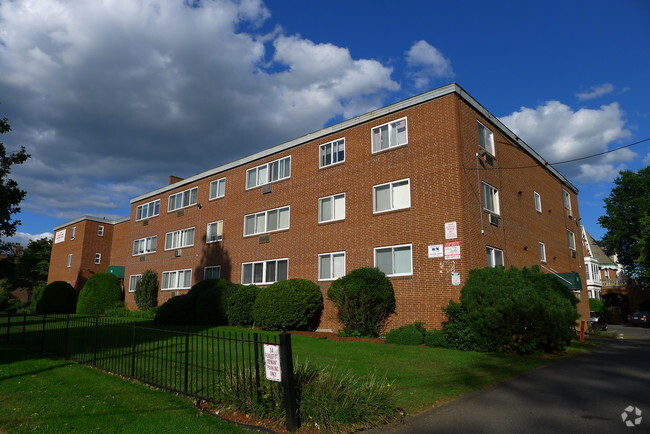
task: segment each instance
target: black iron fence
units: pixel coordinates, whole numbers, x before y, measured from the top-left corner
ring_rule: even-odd
[[[293,369],[290,334],[284,333],[280,335],[195,329],[186,329],[152,327],[141,323],[109,318],[71,315],[4,315],[0,316],[0,339],[33,349],[62,356],[71,360],[146,383],[161,388],[211,402],[224,402],[234,398],[254,403],[259,402],[262,387],[277,388],[284,402],[287,419],[287,428],[292,431],[298,428],[297,407],[293,383]],[[264,360],[264,345],[277,345],[281,359],[282,385],[266,380]]]

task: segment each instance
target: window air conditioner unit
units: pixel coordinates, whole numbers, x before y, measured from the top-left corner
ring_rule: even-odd
[[[170,292],[171,298],[175,297],[179,295],[178,292],[179,291],[172,291]]]
[[[177,211],[177,216],[179,217],[184,216],[184,210],[182,209]]]
[[[569,219],[573,219],[573,214],[571,209],[567,208],[566,207],[566,212],[567,216]]]
[[[571,251],[571,256],[572,258],[576,258],[576,251],[574,250]]]
[[[146,258],[145,256],[140,256],[140,262],[145,262]]]
[[[181,255],[181,249],[176,249],[174,252],[174,256],[176,257],[180,257]]]
[[[489,213],[489,223],[497,227],[499,226],[499,223],[500,217],[494,214]]]
[[[262,193],[263,194],[267,194],[272,192],[272,186],[269,184],[265,184],[267,185],[263,185],[261,189]]]
[[[492,166],[494,165],[494,157],[488,153],[486,153],[484,158],[485,158],[486,163]]]
[[[259,238],[259,244],[269,243],[270,241],[270,235],[261,235]]]
[[[149,221],[150,220],[146,219],[144,220],[143,220],[142,224],[144,225],[142,226],[146,226],[149,225]]]

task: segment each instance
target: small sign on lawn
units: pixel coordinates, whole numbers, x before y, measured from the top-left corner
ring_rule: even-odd
[[[278,382],[282,382],[282,377],[280,361],[279,345],[275,344],[264,344],[264,352],[265,368],[266,376],[267,380]]]

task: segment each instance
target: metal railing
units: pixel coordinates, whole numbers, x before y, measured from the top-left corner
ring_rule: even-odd
[[[29,348],[53,354],[109,372],[127,377],[153,386],[211,402],[223,402],[236,393],[241,400],[241,394],[250,394],[245,398],[252,402],[259,402],[261,387],[266,380],[264,368],[264,344],[279,345],[282,367],[282,384],[268,382],[267,387],[278,387],[283,397],[287,419],[287,428],[291,431],[298,429],[297,406],[294,390],[290,335],[284,332],[280,335],[224,331],[151,327],[137,322],[97,317],[70,315],[15,315],[1,314],[0,319],[0,339]]]

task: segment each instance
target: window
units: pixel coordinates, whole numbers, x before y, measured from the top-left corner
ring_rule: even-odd
[[[542,262],[546,262],[546,254],[545,245],[543,242],[539,242],[539,246],[540,260]]]
[[[160,199],[141,205],[136,208],[136,221],[140,220],[145,219],[159,215],[160,209]]]
[[[71,231],[71,233],[70,240],[74,240],[76,236],[76,229],[78,228],[74,227],[73,227]]]
[[[266,184],[280,180],[285,179],[290,177],[290,171],[291,161],[289,156],[248,170],[247,173],[246,188],[249,189]]]
[[[487,259],[487,263],[488,267],[504,266],[504,258],[502,250],[488,246],[486,247]]]
[[[198,187],[195,187],[169,196],[168,207],[169,212],[194,205],[197,203]]]
[[[207,227],[206,242],[209,243],[221,241],[223,237],[223,221],[216,221],[218,222],[208,223]]]
[[[245,216],[244,227],[244,235],[247,236],[259,234],[281,230],[289,228],[290,214],[290,207],[279,208]]]
[[[574,250],[576,250],[575,235],[571,230],[567,230],[568,245],[569,249]]]
[[[94,260],[94,264],[100,264],[101,262],[101,253],[96,253],[95,256]]]
[[[410,207],[410,179],[406,179],[385,184],[379,185],[373,187],[374,193],[373,201],[374,203],[374,213],[406,208]]]
[[[407,121],[405,117],[396,121],[379,126],[372,129],[372,149],[374,153],[387,149],[399,146],[406,145],[408,140],[407,133]]]
[[[100,225],[98,227],[98,236],[103,236],[104,234],[104,228],[105,230],[104,226]]]
[[[478,129],[478,134],[479,146],[491,155],[495,155],[494,144],[493,132],[481,123],[477,121]]]
[[[319,223],[338,220],[345,220],[345,193],[340,194],[322,198],[319,199],[318,214]]]
[[[131,275],[129,279],[129,289],[128,287],[129,292],[135,292],[137,287],[137,283],[142,279],[142,274],[137,274],[135,275]]]
[[[67,262],[66,266],[69,268],[71,267],[72,262],[73,254],[68,254],[67,258]]]
[[[226,178],[221,178],[210,183],[209,200],[224,197],[225,195]]]
[[[157,236],[150,236],[152,237],[143,238],[134,240],[133,244],[133,248],[132,255],[134,256],[144,254],[152,253],[156,252],[157,246]]]
[[[179,270],[163,272],[162,275],[162,283],[161,288],[162,290],[181,289],[187,289],[191,287],[192,273],[192,269],[187,269],[183,270]]]
[[[204,280],[213,279],[218,279],[220,278],[220,274],[221,268],[220,266],[208,266],[204,268]]]
[[[274,260],[246,263],[242,264],[242,284],[270,284],[279,281],[288,280],[288,259],[277,259],[279,260]]]
[[[319,254],[318,273],[318,280],[334,280],[344,276],[345,274],[345,252],[337,252],[335,253]]]
[[[564,206],[567,210],[571,211],[571,200],[569,192],[563,189],[563,200]]]
[[[539,193],[535,192],[534,193],[534,202],[536,211],[541,213],[542,211],[541,196]]]
[[[189,228],[181,230],[167,233],[165,241],[165,250],[175,249],[180,248],[189,247],[194,245],[194,238],[195,228]]]
[[[324,144],[320,146],[320,168],[325,167],[336,164],[344,162],[345,158],[345,139],[341,139],[328,143]]]
[[[409,243],[408,245],[404,245],[376,248],[374,250],[374,262],[376,267],[388,276],[412,275],[412,247]]]
[[[498,189],[484,182],[483,183],[483,191],[484,205],[484,209],[494,214],[499,214],[499,210]]]

